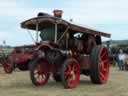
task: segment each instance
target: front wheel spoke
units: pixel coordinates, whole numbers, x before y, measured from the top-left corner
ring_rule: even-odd
[[[65,73],[65,78],[66,80],[72,77],[72,74],[71,73],[67,73],[66,75]]]
[[[78,68],[76,67],[75,66],[74,73],[77,73],[78,72]]]
[[[76,71],[77,67],[76,69],[76,66],[73,65],[72,67],[72,71]]]
[[[70,76],[71,74],[72,73],[68,71],[66,72],[65,73],[66,76]]]
[[[67,68],[70,72],[71,70],[71,66],[69,65],[67,65]]]
[[[72,79],[75,80],[76,76],[75,75],[77,74],[73,74]]]
[[[71,70],[75,69],[74,68],[74,64],[69,65],[71,66]]]

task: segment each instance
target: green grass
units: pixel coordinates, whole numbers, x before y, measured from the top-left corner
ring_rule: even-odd
[[[51,77],[49,81],[45,86],[41,87],[36,87],[33,85],[31,83],[29,76],[29,72],[18,72],[16,71],[12,73],[14,74],[5,74],[0,68],[0,96],[128,96],[128,72],[124,71],[118,71],[118,69],[112,67],[110,73],[110,77],[108,83],[104,85],[95,85],[91,83],[90,78],[82,75],[81,78],[79,85],[74,89],[64,89],[61,83],[56,83]]]

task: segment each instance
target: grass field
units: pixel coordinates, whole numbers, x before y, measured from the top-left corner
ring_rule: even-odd
[[[90,78],[85,76],[81,75],[81,79],[79,85],[74,89],[64,89],[61,83],[57,83],[51,78],[47,84],[45,86],[41,87],[36,87],[33,85],[31,83],[29,76],[29,72],[18,72],[16,71],[12,73],[14,74],[5,74],[0,68],[0,96],[128,96],[128,72],[124,71],[118,71],[118,69],[112,67],[110,71],[110,77],[108,83],[104,85],[95,85],[91,83]]]

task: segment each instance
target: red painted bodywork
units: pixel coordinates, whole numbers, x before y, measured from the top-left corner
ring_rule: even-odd
[[[13,51],[12,52],[13,59],[14,63],[19,64],[26,62],[29,60],[31,60],[35,57],[36,53],[35,52],[35,48],[38,46],[34,45],[29,45],[31,46],[25,46],[15,47]],[[30,51],[29,47],[30,48],[32,49],[31,53]]]

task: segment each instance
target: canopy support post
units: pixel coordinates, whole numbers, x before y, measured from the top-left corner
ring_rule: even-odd
[[[54,38],[55,41],[53,42],[57,43],[57,39],[58,31],[57,33],[58,26],[56,22],[55,27],[55,40]]]
[[[38,36],[39,26],[37,25],[39,25],[37,21],[36,26],[36,43],[38,43]]]

